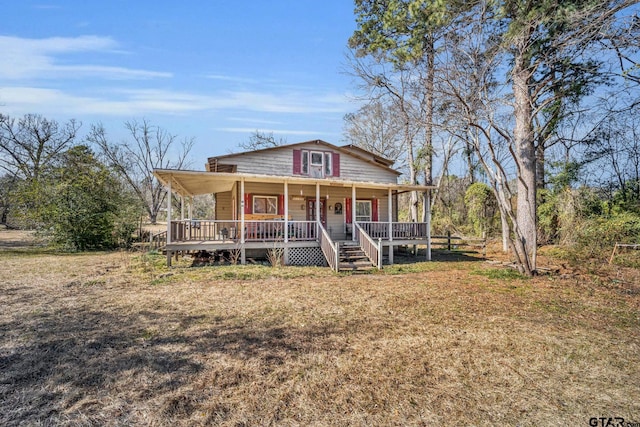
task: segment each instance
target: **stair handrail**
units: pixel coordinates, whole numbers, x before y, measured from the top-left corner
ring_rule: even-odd
[[[320,232],[318,233],[320,246],[323,253],[329,265],[336,273],[339,269],[339,255],[338,242],[334,243],[331,238],[329,234],[320,221],[318,221],[317,225]]]
[[[354,225],[354,236],[360,247],[370,260],[379,270],[382,269],[382,243],[380,238],[377,244],[361,226],[356,222]]]
[[[150,236],[150,250],[161,250],[166,246],[167,240],[167,232],[166,230],[158,233],[152,234]]]

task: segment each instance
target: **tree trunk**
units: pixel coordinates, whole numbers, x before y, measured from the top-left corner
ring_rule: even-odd
[[[502,249],[504,253],[508,253],[509,247],[510,229],[507,217],[501,210],[500,215],[502,234]]]
[[[544,144],[539,144],[536,148],[536,189],[544,189],[546,184],[545,181],[545,169],[544,171],[545,163],[545,148]]]
[[[536,266],[536,250],[537,238],[536,215],[536,154],[532,121],[532,110],[528,84],[530,79],[530,73],[526,66],[526,60],[523,54],[516,54],[514,60],[514,66],[512,70],[512,78],[514,98],[514,108],[515,124],[513,136],[516,161],[518,170],[517,177],[517,198],[516,229],[517,248],[523,252],[520,256],[524,273],[530,275],[534,274]],[[526,36],[521,38],[520,42],[523,46],[527,40]],[[525,49],[519,49],[521,53]]]
[[[435,55],[434,40],[432,36],[428,36],[426,75],[425,82],[425,137],[424,148],[425,164],[424,168],[425,178],[425,185],[433,185],[433,128],[434,106],[434,96],[435,64]],[[424,200],[422,214],[422,222],[426,222],[428,211],[425,200],[429,199],[429,195],[424,192]]]

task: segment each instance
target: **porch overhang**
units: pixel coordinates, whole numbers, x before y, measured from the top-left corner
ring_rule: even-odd
[[[172,191],[182,196],[190,196],[231,191],[235,183],[242,180],[246,182],[276,183],[306,185],[318,185],[331,187],[362,188],[370,189],[391,190],[397,192],[418,191],[423,192],[436,188],[434,186],[371,182],[346,180],[331,178],[315,178],[237,173],[230,173],[199,171],[164,169],[155,169],[154,174],[161,183],[168,188],[170,182]]]

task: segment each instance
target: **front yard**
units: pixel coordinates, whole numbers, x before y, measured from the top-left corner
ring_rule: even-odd
[[[371,275],[337,275],[323,268],[240,266],[165,269],[163,256],[123,253],[61,255],[12,245],[0,250],[0,425],[10,425],[466,425],[589,425],[590,417],[622,417],[627,421],[640,421],[640,285],[636,276],[565,274],[525,279],[481,261],[439,262],[399,265]]]

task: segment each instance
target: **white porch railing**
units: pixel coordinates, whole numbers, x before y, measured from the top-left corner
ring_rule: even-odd
[[[378,269],[382,269],[382,246],[379,240],[377,244],[360,225],[360,223],[356,223],[354,227],[354,236],[359,245],[373,264],[375,264]]]
[[[320,246],[325,257],[329,265],[336,273],[339,269],[339,243],[337,242],[334,243],[326,229],[325,229],[319,221],[317,225],[319,232],[319,240]]]
[[[242,222],[238,220],[232,221],[206,220],[177,220],[171,222],[171,242],[198,241],[237,241],[241,239],[240,229],[242,228]],[[288,240],[305,241],[315,241],[318,234],[316,221],[288,221],[288,226],[285,233],[285,222],[281,220],[244,221],[244,235],[245,241],[283,241],[286,233]]]
[[[426,239],[428,236],[428,223],[419,223],[391,222],[391,235],[393,240],[416,239]],[[378,239],[389,240],[389,222],[358,222],[358,223],[366,233],[374,239]]]

